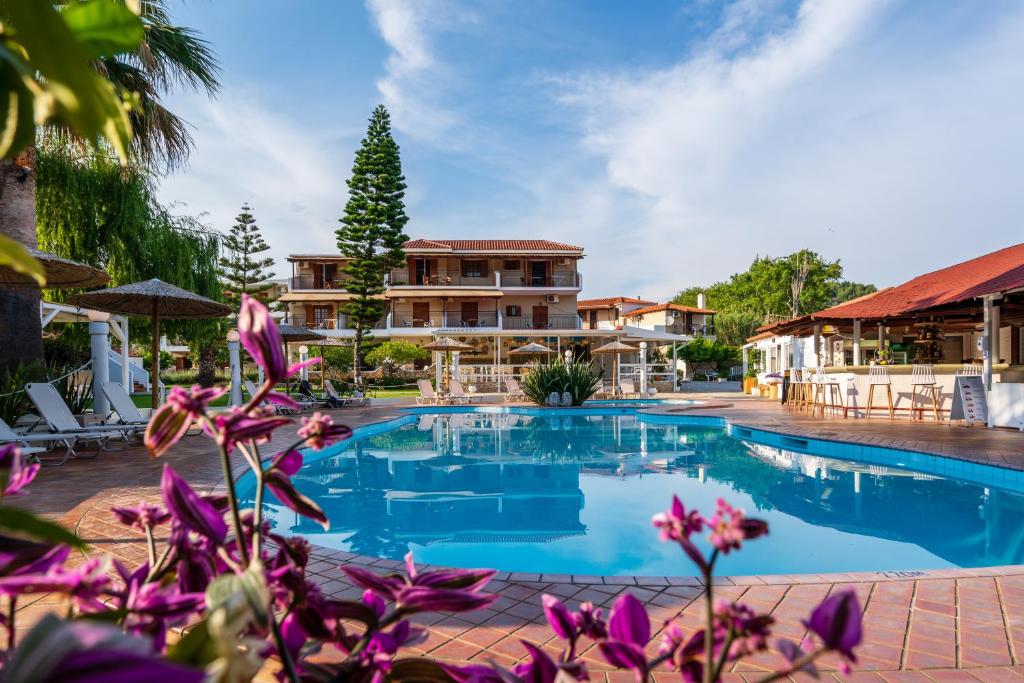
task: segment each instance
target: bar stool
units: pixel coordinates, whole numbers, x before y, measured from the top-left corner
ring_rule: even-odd
[[[874,391],[876,386],[885,386],[887,394],[887,402],[890,421],[894,419],[894,410],[891,381],[887,368],[885,366],[875,365],[869,367],[868,382],[869,387],[867,402],[865,408],[865,417],[870,418],[873,405],[873,399]]]
[[[787,397],[787,404],[792,408],[799,409],[803,408],[804,395],[805,389],[804,385],[805,381],[802,371],[798,368],[791,368],[789,372],[790,374],[789,393]]]
[[[965,363],[960,371],[957,372],[957,376],[982,376],[982,366],[971,363]]]
[[[839,408],[842,408],[844,418],[847,417],[847,409],[842,399],[842,390],[839,382],[834,380],[820,367],[815,370],[814,381],[814,401],[812,407],[812,416],[820,404],[822,416],[824,418],[826,407],[830,408],[833,415],[837,414]],[[820,395],[820,403],[818,400]]]
[[[930,394],[935,421],[941,421],[939,409],[940,389],[936,383],[933,369],[931,365],[919,364],[912,367],[911,401],[910,412],[913,420],[915,411],[920,413],[919,417],[922,421],[925,408],[925,402]],[[919,387],[923,390],[923,400],[921,406],[917,407],[917,398]]]

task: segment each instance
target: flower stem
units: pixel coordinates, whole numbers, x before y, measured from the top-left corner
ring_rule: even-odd
[[[8,653],[12,653],[14,651],[16,644],[16,631],[15,627],[16,609],[16,605],[17,599],[15,595],[10,595],[9,598],[7,627],[8,629]]]
[[[282,663],[282,668],[287,679],[291,683],[300,683],[295,667],[285,643],[284,638],[276,618],[271,611],[270,618],[270,623],[275,643],[276,648]]]
[[[236,544],[244,565],[248,567],[249,561],[249,554],[244,539],[238,502],[236,494],[229,456],[227,451],[222,445],[219,449],[227,493],[228,500],[231,511],[235,534]]]
[[[715,683],[715,673],[713,663],[714,631],[713,578],[714,565],[719,551],[715,548],[703,569],[703,578],[705,586],[705,615],[706,619],[704,641],[704,664],[703,679],[704,683]]]
[[[151,572],[154,569],[156,561],[156,545],[152,527],[147,525],[145,528],[145,532],[147,543],[148,561]]]
[[[257,482],[255,494],[253,516],[253,526],[252,553],[254,557],[260,557],[261,540],[262,510],[265,485],[262,468],[256,471],[256,478]]]

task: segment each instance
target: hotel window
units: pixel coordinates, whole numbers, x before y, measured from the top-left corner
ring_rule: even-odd
[[[520,271],[522,268],[522,264],[521,260],[515,259],[510,260],[506,259],[503,263],[503,270],[508,271]]]
[[[463,260],[461,263],[461,273],[462,277],[485,277],[487,274],[487,260]]]
[[[505,308],[505,317],[520,317],[522,314],[522,310],[521,306],[515,305],[507,305]]]

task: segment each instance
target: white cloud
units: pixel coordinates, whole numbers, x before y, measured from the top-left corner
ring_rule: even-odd
[[[1015,186],[1024,149],[1024,133],[1019,125],[1022,77],[1017,66],[1024,55],[1024,22],[1019,15],[963,27],[963,31],[904,34],[909,22],[894,22],[894,4],[881,0],[806,0],[791,23],[755,31],[749,25],[766,19],[742,2],[727,13],[727,23],[687,57],[669,68],[646,72],[590,73],[561,81],[561,103],[580,116],[581,170],[598,160],[604,172],[575,187],[557,187],[557,202],[564,206],[606,206],[608,211],[552,212],[565,234],[578,234],[589,247],[610,236],[637,254],[628,273],[588,284],[587,295],[624,293],[666,297],[683,287],[721,278],[746,267],[756,253],[779,254],[807,246],[844,261],[848,277],[888,284],[1019,240],[1018,219],[1024,204]],[[589,248],[588,272],[621,272],[622,250]],[[538,186],[538,202],[548,208],[556,196]]]
[[[242,204],[249,203],[277,262],[275,272],[279,278],[290,274],[284,257],[291,253],[332,251],[335,243],[334,231],[347,199],[346,180],[352,148],[361,130],[331,131],[291,118],[262,102],[256,92],[228,88],[213,102],[200,95],[180,97],[174,109],[193,125],[196,145],[187,168],[162,180],[159,194],[163,202],[182,202],[175,210],[181,213],[205,213],[204,221],[223,231],[231,226]]]

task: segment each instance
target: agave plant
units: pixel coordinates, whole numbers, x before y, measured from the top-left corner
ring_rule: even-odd
[[[545,405],[550,394],[557,392],[559,396],[568,391],[572,397],[572,405],[576,406],[580,405],[594,394],[599,389],[599,378],[589,362],[576,360],[567,363],[561,359],[537,367],[530,371],[524,379],[522,387],[527,398],[539,405]]]

